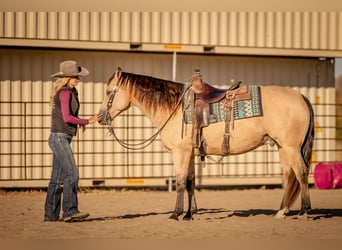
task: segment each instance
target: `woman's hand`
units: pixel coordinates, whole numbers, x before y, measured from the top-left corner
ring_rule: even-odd
[[[102,118],[102,114],[99,114],[95,115],[89,118],[88,121],[89,119],[89,124],[91,124],[98,121]]]
[[[91,117],[88,119],[89,123],[87,124],[91,124],[95,122],[100,120],[102,118],[102,114],[98,114],[96,115],[95,115]],[[86,125],[79,125],[79,126],[82,130],[83,133],[86,129]]]

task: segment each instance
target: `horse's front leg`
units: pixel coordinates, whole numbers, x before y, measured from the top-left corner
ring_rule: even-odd
[[[194,194],[195,188],[195,173],[194,160],[194,156],[191,156],[190,164],[189,167],[187,180],[186,185],[186,189],[188,193],[188,210],[186,214],[183,218],[183,220],[189,220],[193,219],[193,214],[197,212],[197,206],[195,196],[195,192]]]
[[[176,193],[177,191],[176,205],[172,215],[168,218],[174,220],[178,220],[178,216],[183,214],[184,204],[184,199],[185,181],[185,177],[182,175],[176,175]]]
[[[169,219],[178,220],[178,216],[182,214],[183,214],[184,208],[184,192],[187,186],[188,175],[189,165],[192,149],[191,144],[190,147],[190,151],[188,147],[187,150],[182,147],[180,147],[175,150],[173,150],[173,158],[175,170],[176,180],[176,193],[177,191],[176,205],[174,211],[170,217],[169,218]]]

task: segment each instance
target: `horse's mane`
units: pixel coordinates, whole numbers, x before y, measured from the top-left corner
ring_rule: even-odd
[[[143,75],[134,74],[132,73],[122,72],[119,80],[117,84],[118,87],[123,86],[127,87],[139,102],[147,108],[155,110],[161,108],[171,111],[176,105],[183,92],[184,88],[184,84]]]

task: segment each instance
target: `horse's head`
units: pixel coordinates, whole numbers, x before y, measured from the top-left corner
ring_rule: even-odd
[[[126,80],[122,78],[122,72],[120,66],[113,76],[109,80],[106,86],[106,95],[102,103],[99,113],[102,114],[102,119],[98,122],[102,125],[109,125],[113,119],[123,111],[129,108],[130,104],[130,92],[126,85],[121,83]]]

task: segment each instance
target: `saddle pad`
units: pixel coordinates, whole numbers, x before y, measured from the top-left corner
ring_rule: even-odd
[[[218,101],[220,102],[217,102],[209,104],[209,123],[215,123],[219,122],[224,121],[224,105],[222,101]],[[191,124],[192,122],[192,115],[191,110],[192,109],[188,108],[184,110],[184,122],[187,124]]]
[[[250,85],[249,87],[251,94],[251,100],[245,100],[234,102],[233,111],[233,118],[236,120],[248,118],[256,116],[262,116],[261,96],[260,87],[254,85]],[[221,101],[209,104],[209,123],[215,123],[224,121],[224,104],[222,99]],[[184,110],[184,121],[187,125],[192,123],[192,117],[191,110],[192,109],[188,108]]]
[[[259,86],[251,85],[249,88],[251,95],[251,99],[249,100],[234,101],[234,105],[233,110],[234,120],[236,120],[248,118],[252,117],[261,116],[263,115],[262,110],[261,99],[260,88]]]

